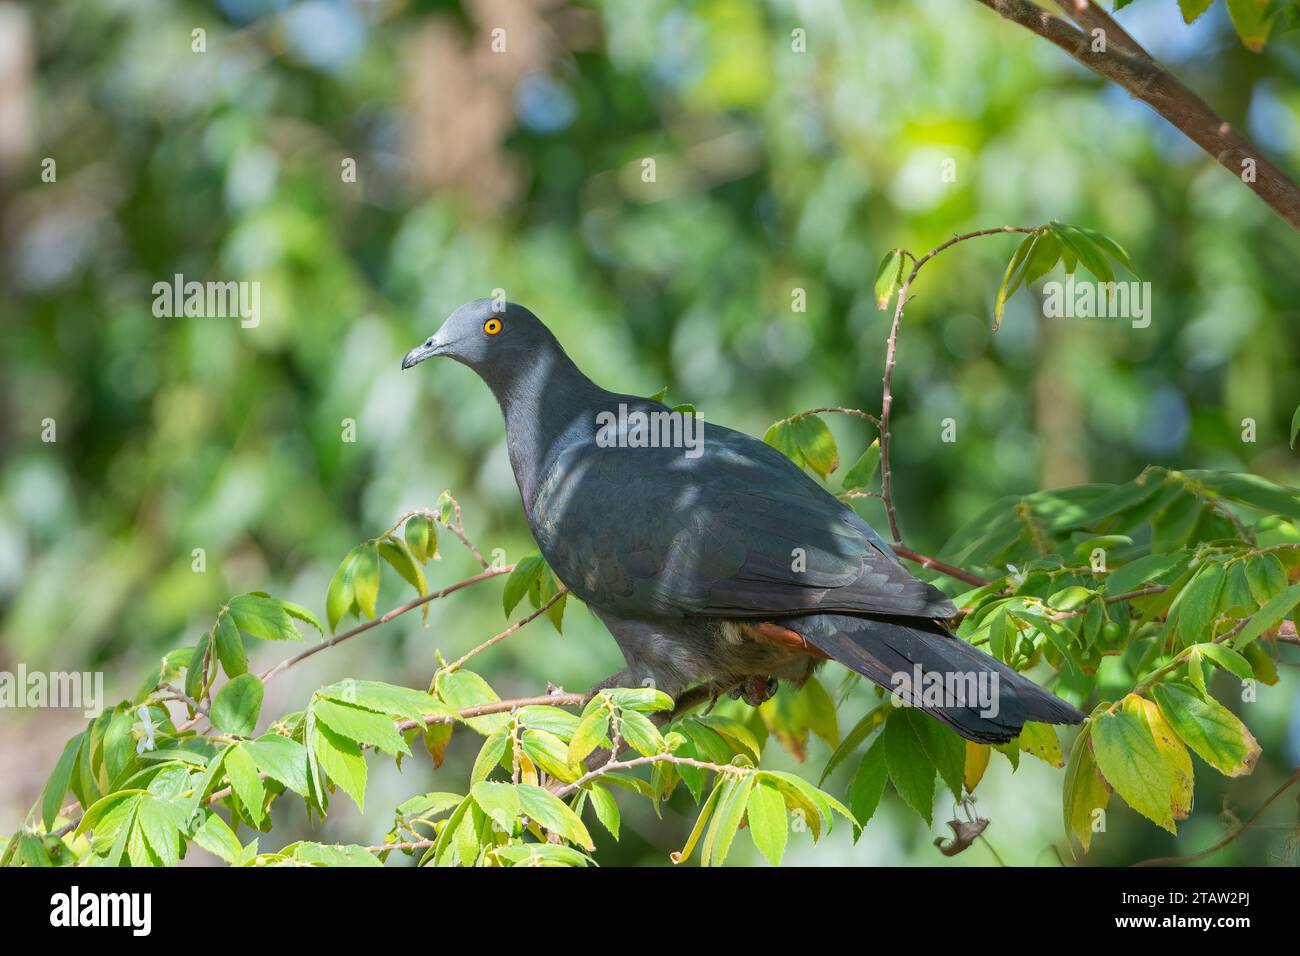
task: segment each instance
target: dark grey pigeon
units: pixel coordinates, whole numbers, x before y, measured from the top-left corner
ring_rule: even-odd
[[[951,634],[941,622],[956,612],[944,593],[908,573],[875,530],[778,451],[747,435],[714,424],[674,422],[661,402],[600,389],[579,370],[543,323],[523,306],[479,299],[457,309],[434,335],[404,356],[403,369],[436,355],[447,356],[473,369],[493,391],[504,414],[509,457],[533,535],[556,576],[604,622],[623,651],[628,667],[597,686],[653,686],[676,698],[685,691],[738,694],[755,706],[774,693],[780,679],[801,686],[825,658],[835,659],[926,711],[970,740],[994,743],[1013,739],[1027,720],[1078,724],[1084,715],[1021,675]],[[655,442],[634,412],[678,428]]]

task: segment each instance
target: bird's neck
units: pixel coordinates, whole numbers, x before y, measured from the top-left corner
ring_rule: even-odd
[[[594,434],[596,410],[608,403],[602,400],[610,394],[587,378],[557,344],[542,349],[525,365],[516,368],[509,376],[489,384],[502,410],[505,421],[509,458],[526,509],[530,511],[540,485],[555,458],[571,439]]]

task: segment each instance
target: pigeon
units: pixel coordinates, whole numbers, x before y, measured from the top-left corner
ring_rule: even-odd
[[[943,623],[957,612],[944,592],[910,574],[869,524],[778,450],[750,436],[694,417],[649,398],[611,392],[596,385],[577,367],[548,328],[528,308],[498,299],[477,299],[455,310],[436,333],[405,355],[403,370],[434,356],[448,357],[472,369],[490,387],[503,413],[509,458],[532,534],[555,576],[601,620],[621,648],[627,667],[594,687],[655,687],[671,697],[732,694],[757,707],[776,692],[782,680],[798,688],[829,658],[888,689],[897,705],[918,707],[971,741],[995,744],[1015,739],[1025,722],[1080,723],[1084,716],[1068,703],[951,633]]]

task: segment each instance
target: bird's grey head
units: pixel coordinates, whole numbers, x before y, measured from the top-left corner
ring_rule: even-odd
[[[557,345],[554,338],[537,317],[521,305],[488,298],[471,301],[457,309],[446,319],[441,328],[423,343],[407,353],[402,362],[402,369],[409,368],[430,357],[447,356],[471,368],[491,385],[513,378],[518,370],[536,362]]]

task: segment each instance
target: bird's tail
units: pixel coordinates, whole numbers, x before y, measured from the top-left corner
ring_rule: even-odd
[[[896,700],[906,701],[951,726],[960,736],[980,743],[1004,743],[1018,736],[1025,721],[1077,724],[1085,718],[1077,709],[928,619],[883,616],[876,618],[823,614],[785,619],[779,622],[837,660],[895,694]]]

